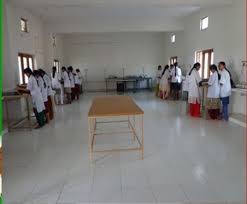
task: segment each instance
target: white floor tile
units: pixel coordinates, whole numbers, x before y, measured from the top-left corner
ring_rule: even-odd
[[[238,126],[231,123],[226,123],[218,121],[207,121],[203,119],[194,119],[185,115],[184,102],[162,101],[154,97],[153,93],[146,92],[142,93],[130,94],[144,111],[144,148],[145,158],[141,161],[139,152],[124,152],[113,154],[95,155],[93,163],[89,162],[88,147],[88,127],[87,114],[92,98],[97,95],[105,95],[105,93],[86,93],[81,100],[70,105],[57,107],[56,118],[50,124],[39,130],[8,133],[3,139],[4,157],[3,196],[6,204],[32,203],[37,204],[69,204],[92,203],[185,203],[196,203],[239,204],[243,201],[244,195],[243,189],[245,168],[244,163],[244,128]],[[131,136],[122,135],[118,137],[110,136],[105,138],[101,137],[96,140],[97,147],[108,147],[132,145]]]

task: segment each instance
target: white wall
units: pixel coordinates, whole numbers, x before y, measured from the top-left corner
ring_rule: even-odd
[[[65,35],[64,38],[65,47],[64,52],[66,63],[66,65],[71,65],[76,68],[80,68],[84,72],[83,70],[88,69],[87,81],[98,80],[102,81],[110,75],[123,76],[123,68],[125,68],[125,75],[139,75],[143,74],[143,68],[146,75],[154,77],[158,65],[165,63],[164,56],[163,33],[155,33],[147,32],[145,33],[116,33],[94,34],[77,34]]]
[[[59,60],[60,64],[60,66],[64,65],[65,61],[64,60],[64,48],[65,50],[63,36],[61,35],[55,35],[56,37],[56,45],[54,48],[53,44],[52,37],[54,34],[51,34],[46,28],[45,30],[45,40],[46,38],[45,47],[45,63],[44,70],[46,70],[48,74],[49,73],[50,73],[52,69],[54,59]]]
[[[180,64],[185,65],[187,70],[194,62],[194,55],[195,51],[200,50],[206,49],[213,48],[215,53],[215,58],[214,62],[216,63],[220,61],[226,61],[234,76],[235,80],[239,80],[241,73],[241,61],[245,59],[245,36],[244,7],[244,0],[234,0],[234,4],[227,6],[204,9],[200,11],[185,18],[184,23],[185,30],[182,32],[175,32],[177,35],[177,42],[173,45],[169,42],[170,38],[170,33],[166,34],[165,41],[166,51],[165,56],[167,58],[178,55],[180,59]],[[204,31],[200,31],[200,19],[206,16],[209,16],[209,28]]]
[[[169,61],[171,57],[173,57],[177,56],[178,58],[178,62],[180,63],[180,67],[185,67],[184,61],[185,53],[185,48],[184,35],[184,31],[179,31],[177,32],[171,32],[165,33],[164,38],[165,51],[164,53],[165,59],[167,64],[169,64]],[[175,43],[171,43],[171,37],[174,33],[176,36],[176,41]]]
[[[30,12],[24,9],[15,7],[15,5],[11,5],[9,2],[5,2],[5,22],[4,29],[5,33],[4,60],[4,69],[3,90],[11,90],[16,87],[14,86],[19,83],[18,60],[18,53],[20,52],[30,54],[35,56],[36,67],[44,67],[44,26],[40,18],[34,15]],[[30,29],[30,33],[22,33],[20,30],[20,17],[27,18]]]

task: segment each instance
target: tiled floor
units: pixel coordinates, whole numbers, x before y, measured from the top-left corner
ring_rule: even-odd
[[[169,101],[165,102],[154,97],[151,92],[132,95],[145,112],[145,160],[139,160],[140,154],[133,152],[127,152],[97,156],[94,163],[90,164],[88,157],[88,139],[87,114],[92,97],[104,93],[93,93],[84,95],[80,101],[66,106],[61,106],[57,108],[56,120],[42,129],[29,132],[18,132],[5,135],[4,140],[4,166],[3,185],[5,204],[68,204],[91,203],[191,203],[195,204],[202,203],[243,203],[244,197],[244,129],[234,124],[217,121],[207,121],[203,119],[194,119],[185,115],[185,103]],[[100,138],[98,143],[112,143],[117,144],[122,139]]]

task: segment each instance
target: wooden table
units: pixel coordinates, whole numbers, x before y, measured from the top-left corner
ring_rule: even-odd
[[[15,94],[17,95],[4,95],[2,98],[2,99],[5,104],[6,115],[7,127],[9,132],[13,130],[22,129],[28,129],[32,130],[33,129],[33,125],[31,122],[31,118],[30,105],[29,101],[30,99],[30,95],[26,94],[19,95]],[[16,122],[12,123],[11,122],[9,115],[9,113],[11,109],[11,106],[9,109],[9,102],[13,101],[22,100],[20,99],[24,99],[26,103],[27,113],[27,115]],[[26,119],[28,122],[27,126],[20,126],[18,125],[25,121]]]
[[[91,162],[93,158],[93,153],[103,153],[121,151],[141,151],[141,157],[143,160],[144,152],[144,142],[143,119],[144,113],[141,109],[134,101],[131,97],[127,96],[104,96],[102,97],[97,97],[93,99],[91,107],[88,114],[89,130],[89,155]],[[94,150],[95,137],[98,135],[109,135],[124,134],[129,133],[133,135],[133,141],[137,140],[138,144],[137,148],[116,149]],[[98,131],[97,124],[103,124],[106,123],[116,123],[114,124],[123,123],[128,123],[128,131],[120,131],[103,133]],[[114,119],[111,121],[98,121],[98,119],[108,119]],[[120,117],[127,120],[114,120]],[[141,134],[138,135],[138,129]]]

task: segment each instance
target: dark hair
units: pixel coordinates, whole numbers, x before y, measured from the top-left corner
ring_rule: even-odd
[[[61,69],[65,71],[66,71],[66,67],[63,66]]]
[[[44,80],[40,71],[38,70],[34,70],[33,73],[35,77],[41,77],[43,81],[44,85],[45,89],[46,88],[46,84]],[[39,84],[38,80],[37,83]]]
[[[54,65],[52,68],[52,78],[55,78],[55,74],[57,70],[57,69]]]
[[[29,68],[25,68],[23,71],[25,75],[26,74],[34,75],[32,70],[30,69],[32,68],[27,67]]]
[[[162,69],[162,66],[160,64],[158,67],[158,70]]]
[[[66,69],[69,69],[67,70],[72,72],[73,71],[73,67],[71,66],[70,66]]]
[[[41,74],[39,70],[34,70],[33,72],[34,76],[41,76]]]
[[[39,71],[41,75],[42,76],[43,76],[47,73],[42,69],[39,69]]]
[[[175,71],[175,78],[177,75],[177,69],[176,69],[178,64],[177,63],[177,62],[174,63]]]
[[[226,66],[226,63],[223,61],[219,62],[220,65]]]
[[[162,77],[164,75],[167,69],[169,69],[169,65],[166,65],[162,73]]]
[[[191,70],[190,69],[189,76],[190,76],[193,70],[196,69],[196,68],[201,66],[201,64],[197,62],[198,63],[195,63]]]
[[[78,69],[76,69],[76,72],[80,72],[80,70]]]
[[[213,70],[217,72],[218,76],[218,80],[220,80],[220,75],[218,71],[217,66],[214,64],[213,63],[210,67],[210,70]]]

